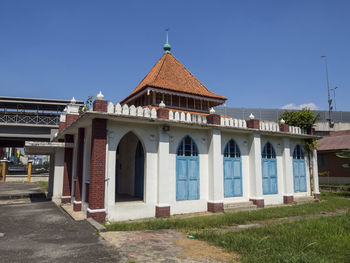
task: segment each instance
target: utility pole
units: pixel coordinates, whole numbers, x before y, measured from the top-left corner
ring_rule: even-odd
[[[331,89],[333,92],[334,105],[334,109],[336,112],[336,100],[335,91],[338,87],[337,86]]]
[[[329,126],[332,127],[333,127],[331,112],[333,107],[332,106],[332,99],[330,97],[330,89],[328,73],[328,61],[327,56],[320,56],[325,60],[326,70],[327,85],[328,93],[328,99],[329,113],[329,117],[328,122],[329,120]]]

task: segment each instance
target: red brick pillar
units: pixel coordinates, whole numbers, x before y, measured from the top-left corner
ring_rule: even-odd
[[[106,129],[107,119],[99,119],[97,118],[92,121],[91,151],[90,174],[89,197],[89,207],[87,210],[87,217],[91,217],[97,221],[101,222],[105,221],[105,217],[106,215],[104,205],[105,181],[105,174],[106,152],[106,136],[107,132]]]
[[[64,155],[64,168],[63,181],[63,185],[61,201],[62,204],[70,203],[71,201],[71,196],[72,176],[72,167],[73,153],[73,149],[71,148],[65,148]],[[65,135],[65,142],[68,143],[73,143],[74,139],[73,135],[67,135],[69,134]]]
[[[221,202],[217,203],[209,202],[207,204],[207,210],[210,212],[216,213],[219,212],[223,212],[224,210],[224,204]]]
[[[207,123],[209,124],[220,125],[221,123],[220,124],[221,120],[221,116],[217,114],[211,114],[207,116]]]
[[[259,129],[260,128],[259,125],[259,120],[251,119],[247,120],[246,119],[247,128],[255,129]]]
[[[157,111],[157,118],[162,119],[169,119],[169,110],[164,108],[159,108]]]
[[[289,125],[287,124],[280,124],[280,132],[289,132]]]
[[[108,102],[105,100],[95,100],[93,103],[93,111],[102,112],[107,112]]]
[[[81,207],[82,201],[81,197],[82,189],[83,169],[84,159],[83,161],[84,151],[84,128],[79,128],[78,131],[78,139],[77,160],[77,179],[75,183],[75,199],[73,202],[73,207],[74,211],[81,211]]]

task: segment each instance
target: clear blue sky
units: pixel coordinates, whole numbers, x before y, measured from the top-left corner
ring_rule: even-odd
[[[242,107],[280,108],[288,104],[296,105],[313,103],[320,109],[327,109],[327,93],[324,61],[319,56],[327,54],[329,63],[329,75],[331,87],[340,86],[336,93],[337,109],[350,111],[350,83],[350,1],[324,0],[292,1],[283,0],[267,1],[200,1],[116,1],[98,0],[92,1],[0,0],[0,96],[15,96],[69,99],[73,97],[85,100],[88,95],[96,95],[101,89],[106,99],[115,102],[120,101],[134,89],[163,53],[162,47],[165,39],[165,28],[170,27],[169,40],[174,55],[205,85],[214,92],[228,97],[227,106]]]

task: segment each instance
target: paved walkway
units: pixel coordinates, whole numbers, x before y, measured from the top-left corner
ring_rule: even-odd
[[[205,242],[197,240],[189,239],[183,234],[172,230],[159,230],[155,231],[137,231],[115,232],[108,232],[100,233],[100,235],[116,248],[119,252],[121,257],[121,262],[159,262],[176,263],[181,262],[185,263],[196,262],[206,263],[225,262],[233,262],[231,261],[238,257],[232,253],[226,253],[223,249],[210,245]]]
[[[2,184],[0,188],[1,195],[3,199],[0,204],[0,262],[15,262],[33,262],[37,263],[52,262],[62,263],[79,262],[85,263],[89,262],[120,262],[120,257],[117,249],[112,249],[100,236],[96,235],[95,231],[87,221],[75,221],[52,202],[44,200],[26,198],[22,199],[13,199],[5,200],[4,190],[13,195],[11,188],[19,195],[39,194],[42,193],[35,185],[18,185]]]

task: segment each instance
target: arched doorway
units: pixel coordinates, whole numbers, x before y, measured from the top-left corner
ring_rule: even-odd
[[[190,136],[186,136],[180,143],[177,150],[176,167],[176,201],[187,200],[198,200],[200,196],[199,191],[200,178],[199,177],[199,162],[198,149],[194,141]]]
[[[276,154],[274,149],[271,143],[267,142],[264,147],[262,153],[262,176],[263,194],[277,194],[278,190],[277,181],[277,171]]]
[[[115,200],[116,202],[131,201],[144,200],[144,172],[145,156],[143,147],[141,142],[138,138],[133,132],[129,132],[121,139],[117,148],[116,157],[116,167]]]
[[[301,146],[299,144],[295,146],[293,154],[293,167],[294,187],[294,192],[306,192],[306,175],[305,164],[304,153]]]
[[[239,148],[235,141],[232,138],[226,145],[224,151],[224,158],[223,162],[224,168],[224,197],[229,197],[242,196],[242,183],[241,160],[241,153]]]

